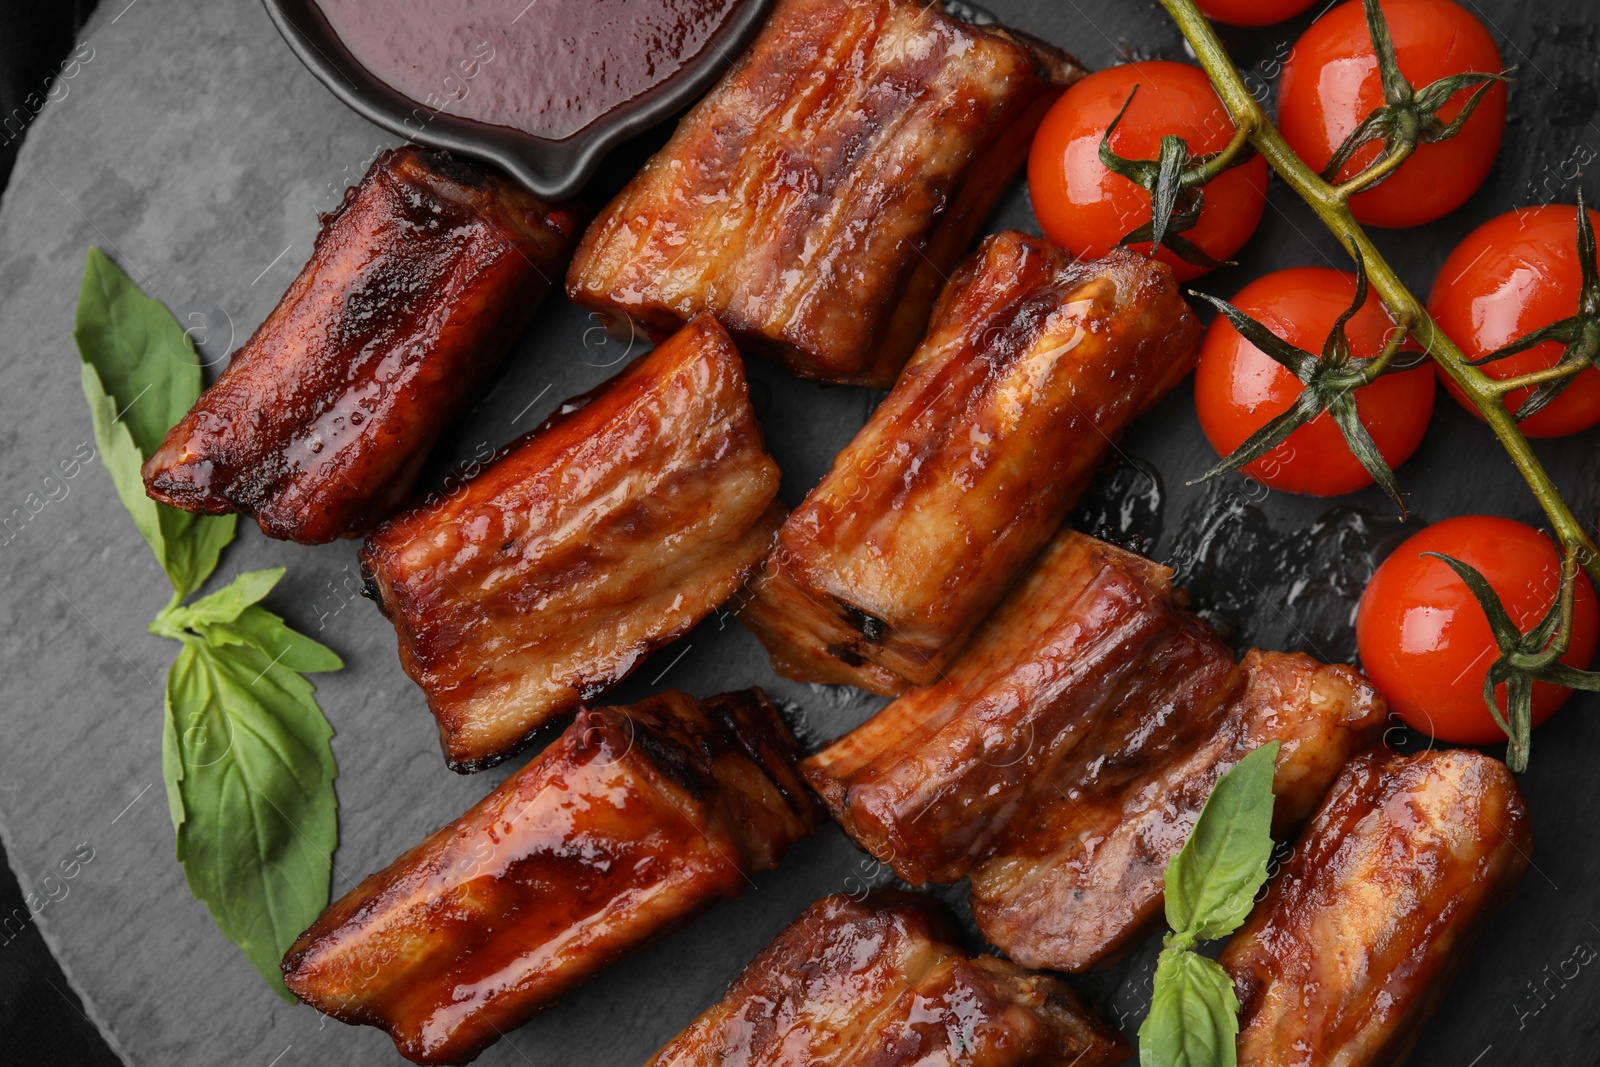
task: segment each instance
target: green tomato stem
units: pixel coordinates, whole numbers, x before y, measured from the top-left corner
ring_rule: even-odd
[[[1565,552],[1575,557],[1593,580],[1600,583],[1600,556],[1582,524],[1574,516],[1503,403],[1499,384],[1471,365],[1456,345],[1445,335],[1383,257],[1355,219],[1338,188],[1326,182],[1293,151],[1253,97],[1210,24],[1192,0],[1160,0],[1182,32],[1238,129],[1249,131],[1248,140],[1286,184],[1298,194],[1341,242],[1358,248],[1366,266],[1370,284],[1397,323],[1408,323],[1410,335],[1460,390],[1489,425],[1544,510]]]
[[[1235,133],[1226,146],[1212,159],[1185,176],[1185,184],[1189,186],[1203,185],[1208,183],[1230,168],[1249,145],[1253,127],[1237,123]]]
[[[1496,394],[1501,396],[1519,389],[1539,385],[1549,381],[1570,377],[1585,369],[1585,365],[1577,363],[1560,364],[1541,370],[1514,377],[1492,381],[1490,386]]]
[[[1410,334],[1411,321],[1408,313],[1402,309],[1400,314],[1392,316],[1395,325],[1386,337],[1384,345],[1380,352],[1366,367],[1363,373],[1363,384],[1370,384],[1382,376]]]
[[[1351,197],[1364,190],[1376,185],[1396,171],[1414,152],[1416,145],[1414,140],[1403,141],[1395,150],[1386,153],[1380,161],[1362,171],[1340,185],[1331,187],[1333,197],[1340,202],[1346,202]]]

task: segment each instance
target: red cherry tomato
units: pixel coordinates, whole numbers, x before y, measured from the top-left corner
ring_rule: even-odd
[[[1285,62],[1279,84],[1279,128],[1291,146],[1313,170],[1323,170],[1348,135],[1384,101],[1377,63],[1361,1],[1349,0],[1313,23],[1297,42]],[[1506,96],[1504,84],[1491,87],[1461,131],[1449,140],[1418,146],[1413,156],[1384,182],[1352,198],[1350,208],[1360,222],[1383,227],[1411,226],[1436,219],[1464,203],[1486,178],[1499,148],[1505,124]],[[1470,13],[1449,0],[1383,0],[1382,7],[1393,39],[1399,70],[1416,91],[1444,76],[1470,71],[1496,73],[1503,69],[1500,54],[1488,32]],[[1376,159],[1382,147],[1374,141],[1358,150],[1338,174],[1340,181],[1354,175]],[[1436,114],[1445,123],[1455,116],[1471,92],[1466,88],[1453,96]]]
[[[1183,136],[1193,156],[1214,153],[1227,146],[1235,128],[1203,72],[1194,66],[1165,61],[1149,61],[1113,67],[1090,74],[1064,93],[1047,114],[1032,143],[1027,174],[1034,211],[1048,240],[1084,258],[1098,258],[1117,246],[1122,237],[1150,219],[1151,195],[1131,180],[1105,169],[1098,156],[1101,139],[1136,85],[1138,90],[1109,144],[1124,159],[1155,159],[1163,135]],[[1212,257],[1223,261],[1240,249],[1258,225],[1265,204],[1267,165],[1257,157],[1220,175],[1205,187],[1203,208],[1195,226],[1182,234]],[[1172,266],[1179,281],[1192,279],[1206,272],[1163,247],[1157,257]],[[1148,243],[1131,246],[1148,254]]]
[[[1357,613],[1356,631],[1362,667],[1406,724],[1439,740],[1460,744],[1491,744],[1506,739],[1482,700],[1485,676],[1499,654],[1483,610],[1464,583],[1443,561],[1420,555],[1430,550],[1457,558],[1481,572],[1499,596],[1512,622],[1525,633],[1550,609],[1559,592],[1560,556],[1549,538],[1526,524],[1498,517],[1468,516],[1435,523],[1404,542],[1377,570],[1364,591]],[[1576,584],[1571,639],[1562,662],[1580,669],[1588,668],[1600,636],[1600,607],[1587,577],[1580,573]],[[1531,723],[1543,723],[1570,695],[1570,690],[1545,683],[1534,683]],[[1498,690],[1501,711],[1506,707],[1503,685]]]
[[[1257,430],[1290,407],[1301,392],[1301,384],[1292,373],[1243,338],[1220,314],[1207,329],[1195,374],[1195,397],[1202,429],[1219,454],[1228,455]],[[1319,353],[1333,324],[1354,298],[1356,278],[1351,274],[1326,268],[1302,267],[1271,273],[1247,285],[1231,302],[1280,337],[1309,352]],[[1324,497],[1351,492],[1373,482],[1325,411],[1243,470],[1248,476],[1275,488]],[[1358,414],[1391,469],[1406,461],[1419,445],[1432,412],[1434,392],[1432,371],[1426,366],[1387,375],[1355,392]],[[1353,357],[1370,358],[1380,351],[1393,324],[1377,298],[1369,293],[1368,301],[1346,326]]]
[[[1314,0],[1198,0],[1198,6],[1211,20],[1239,26],[1266,26],[1287,20],[1300,14],[1311,6]]]
[[[1488,221],[1470,233],[1451,253],[1435,281],[1429,300],[1429,313],[1468,358],[1476,359],[1538,329],[1577,313],[1582,280],[1576,248],[1576,208],[1568,204],[1519,208]],[[1562,436],[1600,423],[1600,370],[1591,368],[1580,371],[1561,394],[1519,425],[1525,434],[1536,437]],[[1560,343],[1549,342],[1483,366],[1483,372],[1496,380],[1513,377],[1554,366],[1563,352]],[[1453,382],[1440,373],[1447,390],[1469,411],[1479,414]],[[1515,411],[1532,389],[1521,389],[1506,395],[1507,408]],[[1588,211],[1591,223],[1600,230],[1600,213]]]

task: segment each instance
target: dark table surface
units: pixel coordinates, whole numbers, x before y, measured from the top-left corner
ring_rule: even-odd
[[[1373,490],[1333,502],[1254,492],[1237,478],[1201,487],[1184,485],[1209,459],[1186,386],[1147,416],[1122,447],[1130,461],[1104,477],[1073,520],[1082,529],[1141,534],[1154,557],[1176,564],[1198,607],[1241,644],[1312,651],[1332,660],[1353,656],[1350,605],[1377,559],[1420,522],[1471,512],[1503,514],[1538,524],[1540,513],[1483,428],[1442,395],[1424,447],[1399,473],[1418,517],[1403,530]],[[1492,1067],[1493,1063],[1590,1064],[1600,1062],[1600,983],[1592,967],[1559,976],[1579,945],[1600,945],[1600,843],[1585,799],[1600,752],[1600,700],[1585,696],[1534,735],[1534,769],[1525,779],[1540,851],[1516,902],[1492,921],[1464,975],[1425,1034],[1413,1062],[1420,1067]],[[1600,12],[1593,0],[1466,0],[1490,28],[1509,62],[1519,65],[1505,150],[1487,184],[1469,204],[1447,219],[1414,231],[1378,234],[1379,245],[1412,287],[1423,293],[1448,250],[1470,227],[1516,205],[1572,201],[1581,182],[1591,202],[1600,202],[1600,181],[1573,176],[1572,158],[1600,158]],[[660,1014],[683,1014],[679,1001],[711,996],[715,981],[671,992],[643,975],[687,970],[731,974],[788,914],[775,914],[809,890],[782,880],[804,877],[804,866],[838,865],[818,883],[834,890],[854,855],[842,841],[820,840],[762,886],[766,904],[741,900],[566,1005],[566,1011],[631,1025],[642,990],[658,989]],[[7,1062],[92,1064],[117,1062],[82,1016],[80,1004],[31,926],[0,948],[0,1047]],[[1032,13],[1024,27],[1046,33],[1098,67],[1125,57],[1183,58],[1182,45],[1157,6],[1116,0],[1052,0],[1047,4],[1005,4]],[[89,4],[40,5],[0,0],[0,99],[6,115],[30,112]],[[831,453],[807,433],[816,407],[840,408],[848,392],[814,392],[765,365],[752,365],[752,376],[791,503],[816,479]],[[1344,264],[1336,243],[1286,189],[1274,185],[1273,205],[1237,269],[1210,276],[1203,287],[1225,296],[1264,271],[1305,263]],[[1581,517],[1592,521],[1600,504],[1600,430],[1537,447]],[[246,537],[233,553],[294,562],[299,581],[274,607],[310,630],[322,579],[340,573],[332,548],[313,557]],[[1138,1023],[1146,953],[1087,983],[1092,996],[1131,1024]],[[1310,17],[1286,26],[1228,35],[1239,66],[1264,73]],[[361,842],[353,860],[346,855],[373,812],[345,807],[339,863],[367,864],[415,839],[416,831],[395,826],[391,841]],[[545,379],[512,372],[473,419],[507,426]],[[478,446],[473,429],[443,446],[432,477]],[[328,705],[347,747],[361,744],[360,717],[336,703]],[[827,728],[846,713],[801,690],[793,694]],[[0,869],[0,910],[9,915],[21,904],[10,869]],[[1000,214],[1000,224],[1029,227],[1025,200],[1017,194]],[[694,678],[716,676],[701,651],[677,670]],[[360,793],[354,764],[342,764],[341,803]],[[180,290],[194,280],[177,261],[161,285]],[[16,143],[0,145],[0,176],[9,171]],[[84,984],[92,996],[110,981],[103,972]],[[872,398],[864,398],[841,419],[864,417]],[[365,641],[364,631],[350,630],[340,652]],[[441,818],[440,813],[391,816],[401,822]],[[22,730],[15,705],[6,707],[6,725]],[[126,533],[111,514],[104,529]],[[185,933],[207,943],[216,932]],[[118,916],[136,927],[146,915]],[[241,1023],[258,1005],[241,1007]]]

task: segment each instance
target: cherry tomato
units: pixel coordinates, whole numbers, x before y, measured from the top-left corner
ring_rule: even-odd
[[[1204,338],[1195,374],[1195,397],[1202,430],[1220,455],[1230,454],[1254,432],[1290,407],[1301,392],[1301,383],[1292,373],[1243,338],[1220,314],[1212,322]],[[1318,354],[1334,322],[1355,297],[1355,275],[1321,267],[1299,267],[1268,274],[1247,285],[1231,302],[1277,335],[1304,350]],[[1351,492],[1373,482],[1325,411],[1243,470],[1248,476],[1275,488],[1324,497]],[[1358,414],[1391,469],[1404,462],[1418,447],[1432,412],[1434,391],[1432,371],[1425,366],[1384,376],[1355,392]],[[1346,326],[1353,357],[1370,358],[1380,351],[1393,324],[1377,298],[1369,293],[1368,301]]]
[[[1203,13],[1212,20],[1238,26],[1265,26],[1288,20],[1308,9],[1315,0],[1198,0],[1198,5]]]
[[[1377,62],[1360,0],[1349,0],[1313,23],[1296,43],[1283,68],[1279,84],[1279,129],[1291,146],[1314,171],[1325,168],[1340,145],[1367,115],[1384,103]],[[1499,148],[1505,124],[1506,95],[1503,83],[1492,86],[1460,132],[1452,139],[1418,146],[1414,154],[1384,182],[1352,198],[1350,208],[1360,222],[1383,227],[1411,226],[1436,219],[1464,203],[1486,178]],[[1393,40],[1399,69],[1415,91],[1443,77],[1467,71],[1497,73],[1503,69],[1500,54],[1488,32],[1472,15],[1450,0],[1383,0],[1382,6]],[[1337,175],[1341,181],[1354,175],[1376,159],[1382,146],[1374,141],[1360,148]],[[1445,123],[1455,116],[1471,92],[1465,88],[1454,95],[1436,114]]]
[[[1405,723],[1439,740],[1460,744],[1490,744],[1506,739],[1483,702],[1483,681],[1499,653],[1484,612],[1465,584],[1443,561],[1420,555],[1430,550],[1457,558],[1481,572],[1500,598],[1512,622],[1524,633],[1535,625],[1555,603],[1559,590],[1560,556],[1547,536],[1520,522],[1491,516],[1466,516],[1433,524],[1407,540],[1379,567],[1365,589],[1358,609],[1356,629],[1361,665]],[[1580,572],[1575,590],[1571,640],[1562,662],[1583,670],[1588,667],[1600,638],[1600,607],[1587,577]],[[1570,695],[1570,690],[1545,683],[1534,683],[1531,723],[1543,723]],[[1501,711],[1506,707],[1503,685],[1498,690]]]
[[[1469,234],[1450,254],[1435,282],[1429,300],[1429,313],[1468,358],[1476,359],[1538,329],[1576,314],[1581,287],[1581,273],[1576,250],[1576,208],[1568,204],[1520,208],[1487,221]],[[1591,368],[1580,371],[1560,395],[1519,424],[1526,435],[1537,437],[1562,436],[1600,423],[1600,370]],[[1481,367],[1491,378],[1504,379],[1551,367],[1561,358],[1562,344],[1549,342]],[[1479,414],[1461,391],[1441,372],[1446,389],[1469,411]],[[1507,407],[1514,411],[1532,390],[1523,388],[1506,395]],[[1591,223],[1600,230],[1600,213],[1588,211]]]
[[[1105,168],[1098,156],[1101,139],[1136,85],[1138,90],[1109,144],[1124,159],[1155,159],[1163,135],[1183,136],[1193,156],[1218,152],[1230,141],[1235,128],[1202,70],[1166,60],[1125,64],[1092,73],[1064,93],[1047,114],[1032,143],[1028,170],[1029,188],[1034,210],[1047,239],[1083,258],[1098,258],[1117,246],[1122,237],[1150,219],[1151,197],[1141,186]],[[1182,234],[1212,257],[1224,261],[1245,244],[1259,222],[1265,204],[1267,165],[1259,156],[1218,176],[1205,187],[1203,207],[1195,226]],[[1199,277],[1206,269],[1186,263],[1164,246],[1157,257],[1172,266],[1179,281]],[[1148,254],[1148,243],[1131,246]]]

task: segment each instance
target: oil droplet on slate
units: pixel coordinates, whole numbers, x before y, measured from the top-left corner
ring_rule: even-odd
[[[1335,506],[1302,529],[1277,530],[1260,507],[1261,487],[1238,479],[1212,482],[1203,496],[1186,510],[1178,539],[1165,562],[1176,570],[1176,582],[1188,591],[1192,607],[1238,648],[1256,647],[1307,652],[1327,662],[1353,662],[1356,652],[1353,621],[1360,596],[1377,565],[1418,523],[1402,525],[1398,517],[1347,505]]]
[[[1114,466],[1097,477],[1065,522],[1068,527],[1143,554],[1149,554],[1159,541],[1162,533],[1165,496],[1160,476],[1151,465],[1137,458],[1124,456]]]

